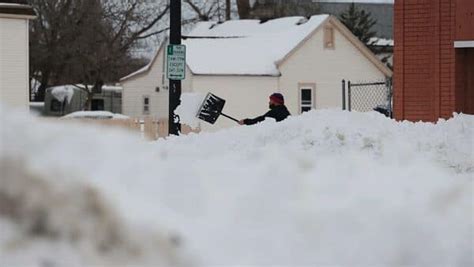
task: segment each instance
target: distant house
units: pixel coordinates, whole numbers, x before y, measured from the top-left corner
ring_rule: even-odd
[[[284,94],[289,111],[295,115],[311,109],[334,108],[342,108],[342,80],[365,81],[383,80],[393,73],[335,17],[326,15],[318,15],[307,19],[303,17],[289,17],[272,20],[262,23],[258,20],[244,20],[228,21],[223,23],[207,22],[200,22],[183,42],[187,48],[187,69],[186,78],[183,82],[183,91],[203,93],[211,92],[227,100],[224,112],[239,118],[251,117],[263,114],[267,110],[268,96],[274,92],[280,92]],[[165,44],[163,44],[149,64],[144,68],[121,79],[123,90],[123,114],[133,117],[154,117],[163,119],[168,117],[168,95],[166,75]],[[215,128],[231,126],[233,122],[220,118]],[[211,127],[202,122],[201,128],[205,130]]]
[[[29,20],[35,18],[35,14],[32,8],[26,4],[25,0],[0,0],[0,101],[4,104],[14,107],[18,107],[28,109],[29,105],[29,47],[28,28]]]
[[[416,5],[407,0],[395,0],[395,45],[394,112],[395,118],[399,120],[424,121],[436,121],[440,118],[450,118],[455,111],[474,115],[474,0],[440,0],[418,1]]]

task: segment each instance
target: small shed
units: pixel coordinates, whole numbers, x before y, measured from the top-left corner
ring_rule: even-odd
[[[87,95],[85,91],[81,89],[84,85],[65,85],[52,87],[46,89],[43,115],[48,116],[61,116],[78,111],[84,110],[87,99]],[[91,105],[91,111],[107,111],[120,114],[122,111],[122,87],[118,86],[103,86],[100,93],[94,93]]]

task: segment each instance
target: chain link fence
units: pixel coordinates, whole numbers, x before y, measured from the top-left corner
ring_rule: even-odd
[[[392,117],[392,100],[393,90],[391,78],[388,78],[384,81],[375,82],[353,83],[349,80],[346,84],[345,80],[342,81],[343,88],[342,86],[343,93],[342,106],[344,110],[365,112],[374,110],[384,114],[389,117]]]

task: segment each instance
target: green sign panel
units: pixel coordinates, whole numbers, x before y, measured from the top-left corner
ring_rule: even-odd
[[[167,75],[168,79],[173,80],[185,80],[186,62],[186,47],[183,45],[168,45],[167,50]]]

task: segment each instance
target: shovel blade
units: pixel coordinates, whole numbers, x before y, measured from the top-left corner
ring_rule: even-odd
[[[219,97],[212,94],[213,93],[208,93],[203,102],[199,111],[197,115],[198,118],[211,124],[214,124],[220,115],[223,109],[225,104],[225,100]]]

